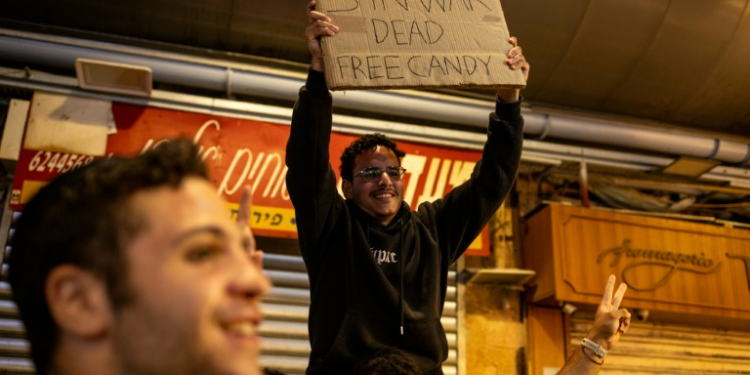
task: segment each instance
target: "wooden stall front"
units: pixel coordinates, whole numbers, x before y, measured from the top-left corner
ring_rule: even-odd
[[[720,349],[747,353],[750,348],[750,230],[699,222],[629,214],[552,204],[542,209],[526,220],[524,250],[526,267],[536,271],[536,276],[529,284],[532,304],[529,308],[529,374],[544,374],[543,367],[559,367],[566,357],[557,344],[546,341],[563,339],[565,349],[578,342],[586,334],[577,330],[582,315],[593,319],[593,307],[599,302],[608,276],[612,274],[629,286],[622,306],[634,312],[634,332],[641,332],[640,346],[625,363],[633,363],[636,353],[670,335],[677,335],[657,348],[670,354],[651,364],[666,363],[669,355],[680,364],[690,365],[689,358],[679,357],[696,349],[701,341],[715,345],[726,344],[724,337],[732,337],[734,347]],[[690,329],[697,326],[715,333],[706,333],[689,344],[685,335],[673,333]],[[741,354],[736,358],[726,357],[722,366],[739,360],[750,372],[750,355]],[[562,313],[560,306],[567,303],[582,311],[571,316]],[[625,342],[620,350],[627,352],[629,343]],[[647,316],[648,324],[637,320]],[[684,373],[670,364],[675,373]],[[654,334],[654,330],[665,330],[662,334]]]

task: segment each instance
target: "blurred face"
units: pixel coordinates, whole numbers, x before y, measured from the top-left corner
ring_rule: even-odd
[[[347,199],[352,199],[361,209],[380,221],[384,225],[388,223],[395,217],[402,203],[404,187],[402,179],[390,177],[388,173],[382,173],[375,179],[367,178],[358,173],[369,168],[378,168],[385,170],[389,167],[400,166],[399,161],[393,151],[386,147],[378,145],[375,149],[364,152],[356,157],[352,182],[344,180],[342,188]]]
[[[231,219],[225,203],[216,196],[215,190],[207,181],[189,177],[176,189],[162,187],[138,193],[132,199],[132,206],[146,221],[144,230],[124,249],[129,265],[129,283],[136,300],[116,312],[115,325],[112,330],[115,354],[124,373],[143,374],[260,374],[257,362],[261,344],[256,330],[261,321],[260,298],[271,287],[269,282],[245,252],[240,231]]]

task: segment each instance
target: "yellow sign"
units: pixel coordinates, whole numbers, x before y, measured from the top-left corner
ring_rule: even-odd
[[[250,227],[253,229],[261,229],[285,231],[296,232],[296,217],[294,209],[290,209],[266,206],[253,205],[250,217]],[[232,219],[236,219],[239,209],[239,204],[235,203],[227,203],[227,207],[231,210]]]

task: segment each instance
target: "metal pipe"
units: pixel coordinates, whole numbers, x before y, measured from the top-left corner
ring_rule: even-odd
[[[548,137],[645,150],[671,155],[681,155],[709,159],[713,159],[728,163],[735,164],[741,163],[748,155],[748,144],[685,133],[635,126],[631,124],[600,120],[595,123],[570,116],[560,115],[551,116],[533,113],[524,113],[525,123],[524,132],[530,134],[543,134]]]
[[[108,45],[104,48],[97,48],[93,42],[81,43],[71,39],[69,43],[52,42],[6,35],[0,35],[0,59],[72,69],[76,58],[85,58],[151,67],[155,81],[191,86],[223,92],[253,95],[293,101],[297,96],[297,91],[304,82],[303,78],[258,71],[249,66],[245,69],[237,68],[237,64],[231,64],[231,76],[228,72],[229,65],[211,64],[176,55],[166,58],[166,54],[156,54],[145,49],[142,53],[134,53],[137,49],[129,48],[125,51],[117,51],[117,46]],[[648,128],[625,123],[585,119],[570,116],[542,114],[525,110],[525,133],[533,135],[637,149],[672,155],[681,155],[699,158],[711,158],[725,163],[740,164],[750,160],[750,146],[746,143],[703,137],[687,133]],[[476,100],[458,99],[443,95],[416,93],[412,91],[382,91],[366,90],[334,93],[336,107],[372,112],[387,113],[393,115],[481,127],[485,126],[493,103]]]
[[[226,67],[178,60],[116,52],[88,47],[67,45],[2,35],[0,35],[0,59],[72,69],[76,58],[83,58],[150,67],[155,81],[190,86],[224,92],[228,91],[229,84],[231,84],[231,92],[294,101],[297,97],[298,90],[304,83],[304,79],[274,75],[248,70],[233,69],[231,83],[227,79]],[[340,92],[334,93],[336,106],[347,109],[364,110],[441,121],[460,123],[486,123],[490,107],[484,102],[477,101],[477,105],[458,104],[442,99],[432,99],[422,96],[406,95],[402,92],[386,91],[353,91],[345,94]],[[440,108],[437,114],[433,111],[436,107]],[[479,112],[472,113],[467,111],[475,110]],[[470,118],[478,115],[479,119]]]

